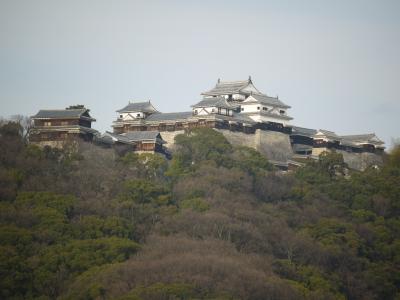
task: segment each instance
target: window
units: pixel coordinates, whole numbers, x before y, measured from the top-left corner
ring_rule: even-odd
[[[257,110],[260,110],[260,107],[258,105]]]
[[[213,108],[212,107],[211,112],[215,112],[215,109]]]
[[[51,122],[44,122],[44,126],[51,126]]]
[[[267,107],[263,107],[263,110],[266,111],[269,109]]]
[[[194,110],[194,114],[197,115],[198,113],[198,111],[196,110]]]
[[[61,121],[61,126],[63,126],[68,125],[68,121]]]
[[[119,117],[122,118],[123,118],[123,115],[121,113]]]
[[[244,108],[242,106],[241,111],[244,111]]]
[[[279,111],[281,115],[285,114],[285,111],[283,110],[281,110]]]
[[[140,113],[139,112],[136,116],[136,117],[140,117]]]

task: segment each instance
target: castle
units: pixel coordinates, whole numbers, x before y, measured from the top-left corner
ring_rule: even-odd
[[[238,81],[223,81],[219,79],[213,88],[200,94],[203,98],[191,107],[191,111],[183,112],[162,113],[158,111],[150,101],[128,103],[125,107],[117,110],[118,116],[112,125],[113,131],[101,134],[91,128],[91,122],[96,120],[90,117],[88,110],[83,107],[71,107],[64,110],[42,110],[32,117],[34,125],[30,133],[30,140],[37,144],[56,146],[71,136],[78,136],[86,140],[94,140],[98,143],[112,147],[128,147],[130,151],[145,152],[157,152],[168,154],[174,145],[174,137],[184,131],[203,127],[215,129],[223,133],[231,143],[249,146],[255,148],[266,155],[275,165],[284,169],[301,164],[299,158],[310,157],[315,158],[324,151],[334,150],[341,152],[351,167],[358,169],[362,169],[372,164],[379,164],[384,148],[384,143],[374,134],[367,134],[340,136],[330,131],[309,129],[291,125],[290,121],[294,119],[288,115],[289,106],[276,97],[271,97],[259,91],[249,76],[248,80]]]

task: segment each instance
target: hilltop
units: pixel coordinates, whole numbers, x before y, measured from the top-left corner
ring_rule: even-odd
[[[19,124],[10,122],[0,125],[0,239],[1,247],[0,298],[5,299],[269,299],[399,299],[400,221],[400,149],[396,148],[387,156],[381,169],[371,168],[345,176],[346,165],[341,154],[323,152],[318,160],[308,160],[304,167],[285,175],[277,171],[265,157],[252,148],[234,146],[220,133],[212,129],[200,128],[175,137],[176,151],[170,162],[161,155],[129,153],[118,157],[112,149],[104,149],[87,144],[84,152],[46,147],[40,148],[25,141]]]
[[[175,137],[197,128],[212,128],[224,134],[228,141],[236,145],[250,147],[264,154],[275,166],[286,170],[298,167],[303,159],[318,159],[320,153],[327,151],[340,152],[351,169],[363,170],[370,166],[378,166],[382,164],[382,156],[385,148],[384,143],[373,133],[350,135],[339,135],[332,131],[299,127],[288,123],[294,119],[287,113],[291,107],[277,97],[272,97],[258,90],[249,75],[248,80],[232,81],[218,81],[212,89],[201,93],[202,99],[192,106],[191,111],[183,112],[162,113],[149,101],[130,102],[124,107],[117,110],[117,118],[112,124],[113,132],[106,131],[103,135],[91,127],[96,120],[90,115],[89,110],[82,105],[74,105],[62,110],[52,110],[42,109],[32,117],[33,125],[29,132],[29,142],[42,146],[62,147],[65,142],[77,138],[89,142],[93,141],[104,147],[112,147],[127,152],[146,153],[161,153],[169,156],[175,145]]]

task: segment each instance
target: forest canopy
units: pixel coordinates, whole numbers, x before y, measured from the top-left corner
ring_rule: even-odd
[[[233,146],[219,133],[210,129],[195,130],[175,137],[177,148],[170,162],[160,155],[129,153],[121,157],[111,150],[84,143],[77,152],[66,149],[41,148],[27,143],[23,128],[16,122],[3,122],[0,126],[0,299],[295,299],[400,299],[400,148],[396,147],[387,155],[381,168],[371,168],[344,176],[346,166],[340,154],[326,153],[317,161],[310,161],[296,172],[284,174],[277,172],[264,156],[250,148]]]

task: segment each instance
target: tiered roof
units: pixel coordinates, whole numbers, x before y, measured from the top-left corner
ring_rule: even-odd
[[[218,79],[216,86],[212,89],[208,91],[202,93],[202,95],[210,96],[229,95],[245,93],[245,94],[249,94],[251,92],[242,91],[247,87],[251,86],[251,88],[258,92],[258,91],[254,86],[251,81],[251,77],[250,76],[248,80],[240,81],[220,81],[220,79]]]
[[[153,113],[158,112],[155,108],[151,103],[150,100],[149,101],[141,102],[134,102],[130,103],[126,106],[123,108],[119,110],[116,111],[120,113],[123,112],[140,112]]]
[[[209,98],[203,98],[201,101],[191,107],[197,108],[210,107],[218,107],[228,109],[235,109],[239,107],[239,105],[229,103],[225,98],[226,97],[213,97]]]
[[[246,103],[254,102],[266,105],[276,106],[284,108],[289,108],[291,107],[285,104],[277,97],[271,97],[264,94],[253,94],[253,93],[246,99]]]
[[[260,110],[256,112],[242,112],[239,114],[234,115],[234,117],[238,116],[239,115],[263,115],[265,116],[274,118],[279,119],[288,120],[288,121],[293,119],[293,118],[287,115],[274,113],[269,112],[269,111]]]

